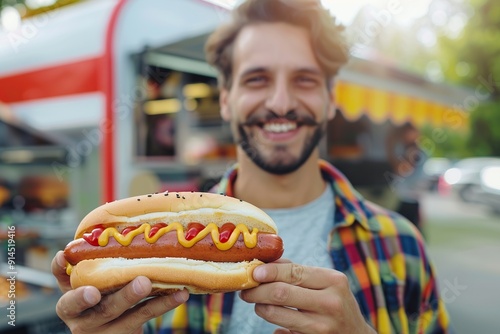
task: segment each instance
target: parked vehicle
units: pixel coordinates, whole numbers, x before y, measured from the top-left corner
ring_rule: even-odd
[[[483,204],[491,208],[495,213],[500,214],[500,158],[490,157],[479,157],[477,158],[467,158],[459,161],[451,168],[444,173],[444,181],[450,185],[452,192],[458,194],[459,198],[465,202]]]
[[[447,158],[441,157],[433,157],[435,158],[430,158],[424,163],[423,168],[424,175],[428,190],[433,191],[441,191],[441,184],[444,173],[453,166],[453,161]]]

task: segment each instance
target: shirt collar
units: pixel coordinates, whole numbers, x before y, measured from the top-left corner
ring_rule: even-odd
[[[357,222],[364,228],[371,231],[376,232],[380,230],[380,225],[377,219],[375,219],[371,210],[366,207],[366,202],[362,196],[356,191],[344,175],[332,165],[321,159],[319,163],[323,178],[330,184],[334,193],[335,203],[334,229],[350,226]],[[236,179],[238,170],[238,164],[234,164],[231,168],[228,169],[215,189],[217,193],[225,194],[229,196],[234,196],[234,183]]]
[[[333,189],[336,209],[335,211],[334,228],[350,226],[357,222],[365,229],[375,232],[380,231],[380,224],[372,212],[372,210],[367,209],[367,202],[354,188],[345,176],[337,169],[334,166],[323,160],[319,160],[319,164],[323,177],[330,185]]]

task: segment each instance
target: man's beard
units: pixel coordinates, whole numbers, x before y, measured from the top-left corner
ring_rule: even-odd
[[[249,122],[237,124],[237,129],[239,136],[237,142],[241,147],[249,158],[258,166],[266,172],[277,175],[283,175],[291,173],[295,171],[303,165],[310,157],[312,153],[318,145],[326,131],[326,121],[321,123],[309,121],[304,122],[308,125],[303,124],[299,126],[314,126],[315,130],[311,136],[307,138],[305,143],[299,156],[295,158],[288,153],[285,145],[275,147],[272,157],[266,158],[259,152],[255,137],[250,137],[245,130],[246,126],[250,125]]]

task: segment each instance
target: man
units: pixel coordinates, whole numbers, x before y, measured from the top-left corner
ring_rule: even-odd
[[[207,58],[220,72],[221,94],[221,115],[230,125],[237,144],[237,165],[226,173],[217,190],[247,201],[266,210],[276,222],[285,243],[285,260],[260,266],[254,272],[254,278],[263,284],[255,288],[236,294],[193,296],[183,305],[148,324],[148,329],[161,333],[180,332],[203,333],[269,333],[278,328],[277,333],[442,333],[448,330],[448,318],[439,297],[433,270],[426,255],[422,239],[417,230],[403,218],[364,201],[336,169],[319,159],[318,143],[324,134],[327,122],[334,116],[334,98],[331,94],[332,80],[347,57],[338,29],[327,11],[315,0],[248,0],[235,10],[232,22],[216,31],[207,42]],[[189,297],[184,290],[171,296],[156,298],[137,304],[151,289],[151,283],[143,277],[137,278],[121,291],[102,298],[94,287],[85,287],[70,291],[64,271],[65,262],[60,252],[53,260],[53,271],[65,293],[58,302],[57,311],[62,320],[76,333],[139,333],[143,323],[164,313],[185,302]]]

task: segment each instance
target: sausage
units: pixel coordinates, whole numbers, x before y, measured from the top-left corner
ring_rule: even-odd
[[[246,248],[242,234],[233,246],[228,250],[219,250],[212,241],[211,235],[208,235],[196,243],[191,247],[187,248],[183,246],[178,242],[176,231],[172,231],[163,235],[154,243],[148,243],[145,239],[144,234],[137,235],[128,246],[123,246],[117,242],[114,238],[110,238],[107,246],[93,246],[83,239],[78,239],[73,241],[68,244],[64,251],[65,258],[72,266],[83,260],[89,259],[113,257],[133,258],[168,257],[174,257],[217,262],[231,262],[250,261],[254,259],[258,259],[264,262],[271,262],[280,258],[283,252],[283,242],[281,238],[275,234],[265,233],[257,233],[257,245],[252,248]]]

